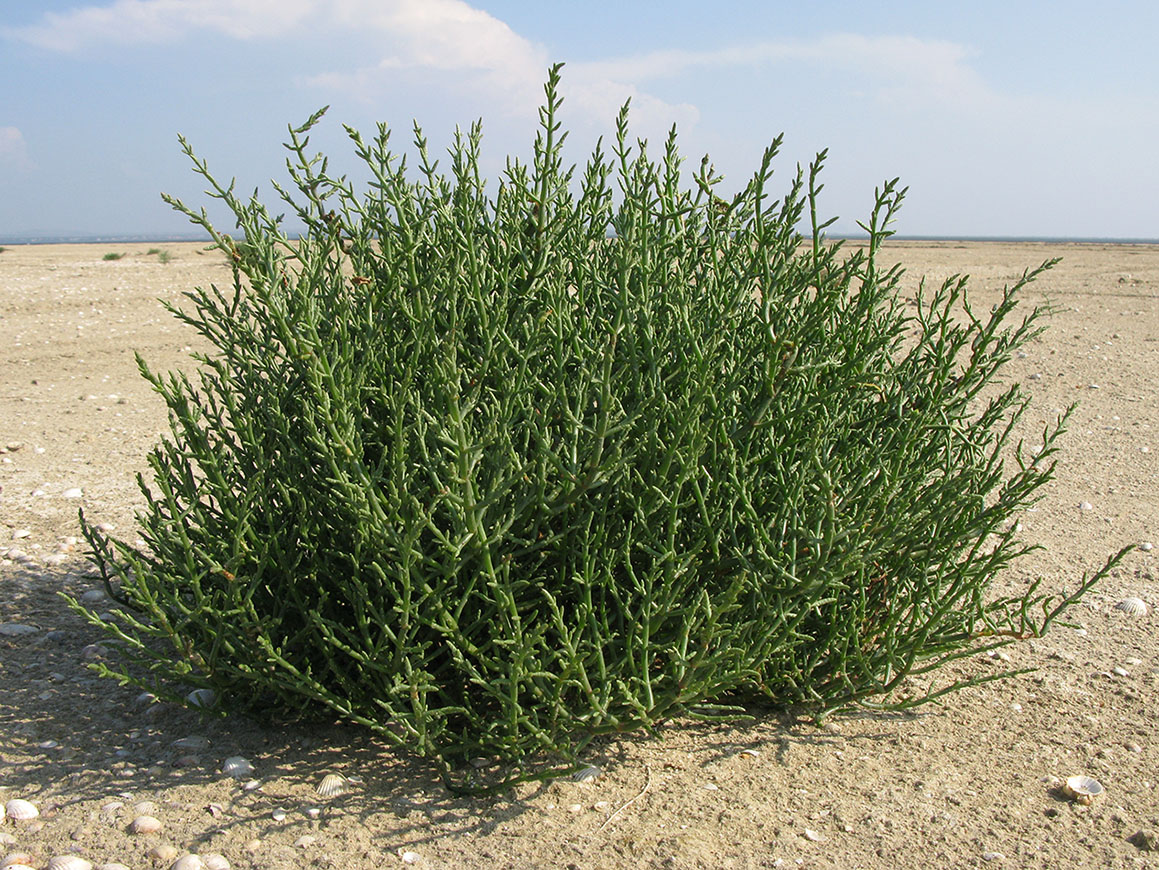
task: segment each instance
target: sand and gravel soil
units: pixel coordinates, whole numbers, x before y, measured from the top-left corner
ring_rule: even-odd
[[[1075,627],[960,662],[946,679],[1028,667],[1032,672],[965,691],[912,715],[849,711],[820,726],[791,714],[771,714],[745,725],[671,724],[658,736],[607,740],[588,753],[603,773],[593,781],[526,785],[495,799],[453,798],[425,764],[400,756],[351,726],[259,726],[234,718],[204,720],[186,708],[140,700],[138,691],[95,676],[86,666],[107,656],[102,634],[68,609],[57,593],[81,594],[97,613],[110,607],[87,577],[76,510],[130,540],[147,450],[167,428],[164,407],[137,371],[136,350],[156,369],[192,368],[197,339],[159,305],[195,286],[231,280],[221,256],[185,244],[164,246],[169,262],[143,245],[15,246],[0,253],[0,803],[27,799],[40,815],[0,823],[0,853],[41,869],[59,855],[132,868],[168,867],[192,853],[205,865],[241,868],[509,868],[698,868],[1159,867],[1159,616],[1127,614],[1113,605],[1132,596],[1159,607],[1159,554],[1138,546],[1074,613]],[[1062,407],[1081,402],[1062,444],[1059,472],[1039,506],[1021,517],[1025,539],[1043,546],[1000,578],[997,591],[1016,591],[1038,576],[1052,591],[1072,587],[1122,545],[1159,542],[1159,246],[893,242],[886,252],[907,265],[906,288],[965,272],[982,311],[1027,267],[1059,255],[1063,262],[1029,289],[1025,299],[1054,305],[1048,328],[1007,370],[1035,400],[1021,427],[1029,445]],[[1079,773],[1099,779],[1106,793],[1087,806],[1066,799],[1056,782]],[[323,799],[315,788],[329,772],[362,779],[346,794]],[[235,755],[251,762],[253,774],[235,779],[221,771]],[[142,815],[157,820],[135,834],[129,826]]]

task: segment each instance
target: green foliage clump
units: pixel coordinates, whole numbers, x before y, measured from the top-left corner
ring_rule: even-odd
[[[905,679],[992,644],[1039,634],[1100,575],[1057,604],[1037,595],[989,600],[990,581],[1023,551],[1012,521],[1050,477],[1062,420],[1045,430],[1037,453],[1009,443],[1026,401],[997,376],[1014,351],[1039,333],[1039,310],[1009,322],[1028,272],[982,317],[970,310],[961,278],[921,294],[912,310],[899,295],[900,268],[880,266],[880,249],[904,192],[891,182],[879,192],[863,248],[827,242],[816,211],[822,155],[776,199],[769,191],[777,140],[744,190],[724,201],[708,159],[683,186],[674,130],[657,162],[629,138],[625,105],[610,155],[598,145],[578,180],[562,161],[557,68],[551,72],[532,164],[512,161],[490,191],[479,173],[480,126],[457,135],[443,175],[416,126],[417,172],[391,151],[385,125],[371,141],[346,128],[371,180],[363,194],[306,150],[318,114],[291,132],[289,170],[294,190],[277,188],[306,230],[291,240],[265,206],[218,183],[182,140],[197,169],[236,217],[245,248],[178,201],[166,198],[208,231],[234,264],[233,289],[199,288],[176,314],[212,345],[194,376],[141,370],[168,404],[172,434],[151,452],[152,483],[142,479],[141,550],[84,525],[98,567],[126,611],[105,626],[119,637],[126,662],[114,675],[150,686],[213,688],[229,710],[335,714],[452,768],[480,754],[513,761],[544,752],[571,759],[591,736],[654,725],[675,716],[732,716],[754,701],[827,710],[891,693]]]
[[[122,259],[125,255],[124,253],[110,252],[103,255],[102,260],[107,261],[114,261]]]

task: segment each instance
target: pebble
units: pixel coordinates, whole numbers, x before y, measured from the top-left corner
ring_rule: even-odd
[[[96,870],[130,870],[129,866],[116,862],[102,864],[97,866]]]
[[[402,862],[408,864],[414,864],[421,860],[421,856],[415,852],[407,850],[402,852],[400,855]]]
[[[1083,511],[1089,511],[1093,510],[1093,506],[1090,502],[1084,501],[1079,503],[1079,509]]]
[[[812,842],[820,842],[824,839],[820,834],[811,829],[805,828],[803,834],[806,839]]]
[[[1006,857],[1004,853],[996,851],[987,851],[982,854],[983,860],[989,862],[999,862],[1004,861]]]
[[[1142,851],[1159,851],[1159,834],[1154,831],[1140,830],[1134,834],[1127,838],[1128,842],[1135,846]]]
[[[78,487],[73,487],[65,490],[62,494],[63,498],[68,499],[75,499],[83,497],[83,490]]]
[[[26,636],[38,632],[38,628],[33,626],[17,623],[0,623],[0,636],[11,637],[13,638]]]
[[[218,853],[207,853],[200,856],[207,870],[230,870],[230,865],[227,859],[222,855]]]
[[[1149,541],[1144,541],[1139,546],[1141,550],[1149,552],[1153,549],[1153,543]]]
[[[206,870],[206,865],[198,854],[186,854],[177,859],[171,866],[170,870]]]
[[[313,845],[316,841],[316,837],[309,835],[303,835],[294,841],[293,846],[299,848],[306,849]]]

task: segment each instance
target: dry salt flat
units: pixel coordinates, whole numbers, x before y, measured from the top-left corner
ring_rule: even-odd
[[[1074,614],[1074,627],[961,662],[949,677],[1029,667],[1033,672],[968,690],[912,715],[852,711],[818,727],[805,717],[773,710],[742,726],[676,722],[654,739],[634,735],[594,745],[582,775],[479,800],[451,797],[428,768],[346,725],[257,724],[207,716],[99,678],[86,667],[109,656],[101,633],[73,614],[55,593],[67,590],[99,614],[113,609],[87,573],[76,524],[77,508],[132,540],[137,473],[166,425],[163,407],[136,370],[135,349],[156,369],[191,368],[196,341],[156,300],[176,301],[192,286],[230,280],[222,257],[189,244],[167,245],[168,263],[144,245],[17,246],[0,253],[0,839],[0,868],[104,868],[655,867],[1159,867],[1159,622],[1159,568],[1153,546],[1159,532],[1159,245],[890,242],[886,253],[907,265],[906,293],[919,282],[968,273],[980,309],[1027,267],[1058,255],[1064,260],[1029,290],[1026,302],[1053,304],[1048,330],[1007,371],[1035,400],[1021,427],[1029,446],[1059,409],[1081,402],[1063,442],[1059,472],[1040,503],[1021,518],[1023,537],[1043,546],[999,580],[1010,591],[1040,576],[1051,590],[1071,587],[1124,543],[1136,548]]]

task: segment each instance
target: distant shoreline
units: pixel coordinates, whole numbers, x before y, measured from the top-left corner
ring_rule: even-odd
[[[890,241],[915,242],[961,243],[1008,243],[1149,245],[1159,245],[1159,238],[1107,237],[1008,236],[951,236],[895,234]],[[138,234],[131,235],[89,236],[85,235],[63,236],[38,235],[0,237],[0,246],[70,244],[151,244],[200,243],[211,244],[212,240],[207,235],[155,235]],[[838,234],[828,235],[831,240],[865,241],[869,236],[863,234]]]

